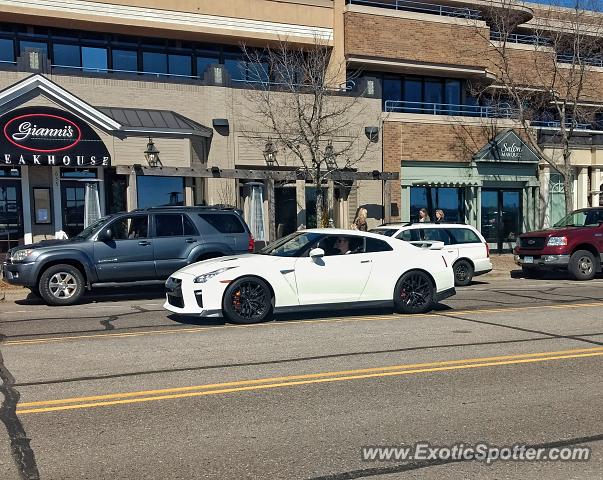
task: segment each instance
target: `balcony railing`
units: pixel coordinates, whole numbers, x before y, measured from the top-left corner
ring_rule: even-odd
[[[470,19],[477,19],[481,18],[481,14],[478,10],[462,7],[453,7],[422,2],[409,0],[393,0],[389,2],[385,0],[381,1],[375,0],[347,0],[345,3],[366,6],[375,7],[414,12]]]
[[[603,67],[603,57],[596,56],[588,57],[580,57],[576,58],[573,54],[557,54],[557,60],[559,63],[581,65],[585,65],[592,66]]]
[[[546,46],[551,44],[550,39],[536,35],[510,34],[506,34],[506,40],[508,43],[512,43],[534,45]],[[505,39],[505,35],[503,33],[496,31],[490,31],[490,39],[496,41],[502,41]]]
[[[530,123],[531,126],[537,127],[557,129],[561,128],[561,122],[557,120],[558,121],[540,120],[532,120]],[[600,129],[600,126],[588,123],[584,123],[574,122],[573,126],[574,130],[585,130]],[[567,120],[566,123],[566,128],[568,128],[571,121]]]
[[[397,101],[388,100],[385,103],[385,111],[395,113],[407,113],[422,114],[477,117],[484,118],[515,118],[517,115],[517,110],[512,108],[507,104],[492,105],[486,106],[435,103],[423,102]]]

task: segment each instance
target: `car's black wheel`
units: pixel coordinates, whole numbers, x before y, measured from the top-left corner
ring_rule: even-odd
[[[571,255],[569,262],[568,269],[573,278],[577,280],[590,280],[595,277],[596,270],[595,257],[591,252],[584,250],[578,250]]]
[[[522,273],[524,278],[535,279],[541,278],[544,274],[542,271],[535,268],[528,267],[522,266]]]
[[[41,274],[38,286],[40,295],[47,304],[55,306],[70,305],[77,303],[84,292],[85,283],[83,275],[76,267],[66,264],[58,264],[50,267]]]
[[[411,271],[404,274],[397,282],[394,292],[394,304],[396,311],[403,313],[422,313],[431,309],[434,302],[435,288],[430,277],[425,273],[421,271]]]
[[[455,280],[455,286],[466,286],[471,283],[474,272],[473,266],[467,260],[461,259],[456,262],[453,267],[454,274]]]
[[[272,297],[271,291],[267,283],[261,279],[254,277],[243,277],[230,284],[226,290],[223,299],[223,311],[225,316],[230,322],[240,324],[250,324],[263,322],[271,318],[273,310]]]

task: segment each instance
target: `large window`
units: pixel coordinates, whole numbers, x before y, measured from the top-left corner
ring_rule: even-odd
[[[15,62],[14,49],[14,44],[13,40],[9,39],[0,38],[0,62]]]
[[[168,73],[167,55],[163,53],[151,52],[143,52],[143,70],[145,73],[166,74]]]
[[[139,176],[137,179],[137,185],[138,207],[141,208],[170,205],[184,205],[184,179],[180,177],[146,176]]]
[[[112,53],[113,69],[127,72],[131,72],[138,71],[138,55],[136,51],[130,50],[121,50],[113,50]]]
[[[410,218],[414,221],[418,221],[418,213],[421,208],[426,208],[431,219],[435,220],[435,210],[439,209],[443,210],[446,222],[463,222],[465,217],[464,213],[464,188],[430,187],[411,187],[410,204]]]
[[[53,57],[52,61],[53,65],[61,66],[74,67],[81,67],[81,61],[80,48],[78,45],[62,44],[55,43],[53,46]]]
[[[108,67],[107,56],[107,51],[105,48],[91,47],[82,47],[82,65],[84,70],[97,71],[101,72],[106,71]]]

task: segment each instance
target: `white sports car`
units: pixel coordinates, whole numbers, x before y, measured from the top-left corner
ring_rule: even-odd
[[[398,311],[406,313],[421,313],[429,310],[436,302],[455,294],[453,270],[440,251],[442,245],[429,245],[425,248],[375,234],[356,231],[331,229],[312,229],[293,233],[271,244],[258,253],[215,258],[192,264],[174,273],[166,282],[166,300],[164,308],[177,314],[207,316],[224,316],[233,323],[256,323],[270,319],[273,313],[379,306],[392,306]]]

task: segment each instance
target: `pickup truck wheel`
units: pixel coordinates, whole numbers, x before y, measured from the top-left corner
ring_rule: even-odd
[[[593,254],[585,250],[578,250],[571,255],[569,262],[568,269],[573,278],[577,280],[590,280],[594,277],[596,272],[595,261]]]
[[[84,292],[84,279],[82,274],[76,267],[66,264],[58,264],[50,267],[43,272],[38,283],[38,288],[41,296],[48,305],[58,306],[71,305],[78,302]]]
[[[466,286],[471,283],[474,271],[471,265],[468,261],[464,260],[459,260],[453,265],[453,269],[455,280],[455,286]]]

